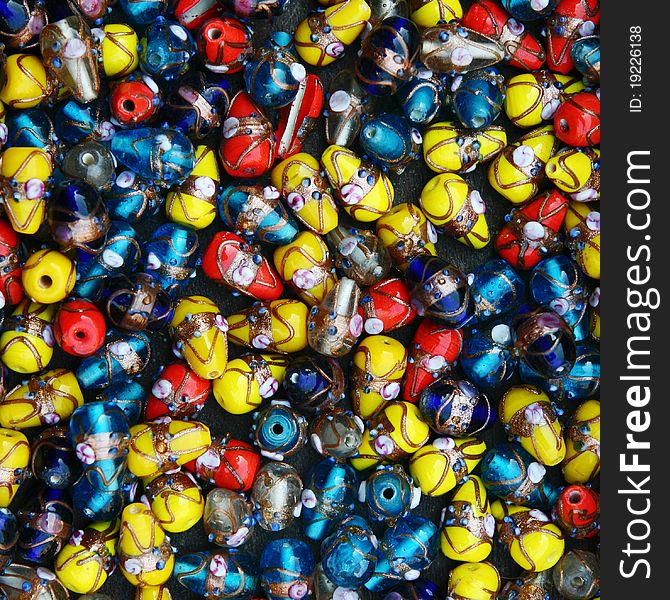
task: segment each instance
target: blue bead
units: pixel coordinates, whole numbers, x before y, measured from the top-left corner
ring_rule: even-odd
[[[474,303],[476,321],[480,323],[515,311],[525,299],[526,291],[526,285],[516,271],[507,261],[500,259],[492,259],[474,269],[470,278],[470,288]]]
[[[308,545],[302,541],[292,538],[281,538],[268,543],[263,550],[260,559],[260,576],[262,588],[270,600],[294,600],[307,594],[309,587],[309,581],[315,566],[313,555]]]
[[[124,479],[126,471],[125,458],[129,436],[128,424],[124,413],[116,405],[103,402],[89,402],[75,410],[71,417],[70,426],[70,434],[73,445],[81,456],[94,456],[94,462],[84,465],[84,474],[73,486],[73,502],[75,510],[80,516],[95,521],[111,521],[120,514],[124,504]],[[101,439],[109,440],[109,444],[99,444]]]
[[[145,217],[156,215],[163,203],[164,197],[159,187],[154,184],[150,184],[130,171],[124,171],[117,176],[115,182],[109,191],[103,192],[103,198],[109,214],[110,218],[134,223]]]
[[[411,479],[399,464],[395,466],[384,466],[373,472],[365,483],[365,506],[372,519],[386,521],[392,524],[399,518],[407,514],[417,500],[417,493]]]
[[[390,113],[383,113],[378,116],[366,120],[360,132],[360,142],[364,153],[375,163],[394,170],[399,173],[405,168],[408,163],[415,159],[421,137],[417,130],[413,129],[407,119]]]
[[[291,360],[286,371],[283,383],[283,387],[288,399],[295,407],[304,412],[320,412],[333,406],[343,399],[346,384],[342,370],[338,362],[329,358],[317,356],[303,356]]]
[[[387,590],[404,581],[406,573],[410,571],[420,571],[428,567],[436,557],[439,543],[439,530],[436,524],[424,517],[410,514],[399,519],[396,525],[386,530],[377,549],[378,559],[374,574],[365,584],[366,588],[373,592],[379,592]]]
[[[77,281],[73,290],[76,295],[96,302],[100,297],[108,277],[132,271],[136,266],[140,256],[140,250],[135,229],[123,221],[112,221],[101,249],[95,255],[79,248],[76,253],[77,263]]]
[[[46,430],[39,435],[33,448],[31,460],[31,468],[34,476],[44,484],[55,489],[66,489],[71,487],[81,474],[82,470],[82,465],[77,459],[67,432],[56,428]]]
[[[356,75],[363,89],[372,95],[386,96],[394,94],[399,84],[408,78],[411,73],[411,68],[418,52],[420,37],[417,27],[411,20],[400,16],[389,16],[382,20],[368,35],[364,40],[361,47],[361,54],[356,65]]]
[[[384,600],[435,600],[438,596],[438,590],[436,584],[430,580],[421,578],[411,581],[405,581],[385,597]]]
[[[154,128],[137,128],[137,129],[117,131],[111,141],[111,150],[118,162],[141,177],[152,180],[162,187],[168,187],[183,182],[195,167],[195,153],[193,145],[183,133],[167,128],[160,129]]]
[[[147,393],[144,388],[139,382],[131,380],[126,380],[115,384],[106,388],[95,396],[97,400],[113,404],[120,408],[123,412],[130,426],[137,424],[142,416],[145,402],[147,397]]]
[[[515,18],[522,21],[532,21],[541,19],[547,17],[552,13],[558,2],[558,0],[549,0],[546,6],[540,10],[534,9],[532,0],[502,0],[503,7]]]
[[[142,71],[160,83],[170,82],[186,74],[189,68],[189,64],[195,53],[195,45],[189,31],[176,21],[170,21],[158,16],[146,29],[140,41],[141,48],[139,60]]]
[[[48,151],[55,145],[54,140],[55,136],[54,125],[46,111],[36,108],[13,111],[6,116],[5,125],[7,128],[7,140],[3,148],[16,147],[31,147],[44,149]]]
[[[124,380],[129,376],[141,372],[146,366],[151,355],[151,343],[148,337],[143,332],[128,332],[111,329],[107,332],[104,346],[92,356],[83,359],[76,371],[76,377],[83,389],[100,388],[106,387]]]
[[[560,476],[554,471],[548,470],[538,462],[517,443],[500,443],[489,450],[482,460],[480,475],[489,493],[503,500],[528,507],[548,509],[555,504],[562,488]]]
[[[234,549],[217,549],[176,556],[174,567],[174,575],[179,583],[198,596],[205,597],[209,596],[219,598],[238,598],[242,600],[248,600],[257,590],[259,582],[257,561],[251,556]],[[218,592],[212,588],[212,581],[216,581]]]
[[[154,22],[157,17],[165,15],[168,11],[169,7],[167,0],[119,0],[119,4],[121,8],[130,21],[135,25],[148,25]]]
[[[273,402],[270,406],[254,415],[256,422],[256,428],[254,436],[254,442],[264,455],[281,460],[286,456],[293,454],[305,443],[307,422],[303,416],[298,414],[295,410],[283,403]]]
[[[18,521],[12,512],[7,508],[0,508],[0,570],[4,570],[4,567],[12,561],[16,544],[18,539]]]
[[[474,308],[470,291],[466,278],[462,273],[448,263],[444,259],[426,254],[421,254],[412,259],[408,266],[405,275],[407,282],[411,289],[412,305],[419,314],[448,325],[456,327],[461,327],[469,323],[473,316]]]
[[[303,66],[299,63],[291,35],[282,31],[273,33],[268,41],[256,51],[245,67],[245,81],[247,92],[260,105],[269,108],[277,108],[288,105],[296,97],[300,83],[306,74]]]
[[[108,101],[98,100],[85,104],[69,99],[58,105],[54,112],[54,123],[55,131],[60,139],[71,144],[76,144],[83,141],[94,140],[106,141],[110,137],[114,130],[110,120],[111,115]]]
[[[181,286],[185,285],[195,271],[199,257],[199,241],[197,232],[175,224],[168,223],[158,227],[144,246],[144,271],[149,275],[174,298]]]
[[[306,536],[313,540],[320,541],[324,539],[329,531],[343,518],[353,512],[358,485],[358,477],[354,469],[346,463],[339,463],[331,458],[326,458],[315,465],[311,468],[305,481],[304,488],[312,493],[305,494],[301,514],[302,527]]]
[[[452,89],[456,88],[453,94],[453,106],[457,116],[465,127],[473,129],[480,129],[488,126],[499,116],[505,96],[504,89],[504,82],[497,70],[490,68],[470,72],[456,78],[459,86],[453,85]]]
[[[586,78],[593,81],[599,81],[600,77],[600,40],[599,36],[587,36],[574,41],[570,52],[576,69]]]
[[[352,515],[342,521],[331,535],[324,540],[321,545],[321,562],[324,573],[332,583],[344,588],[355,589],[366,583],[373,574],[377,562],[376,543],[373,532],[363,518],[356,515]]]
[[[410,122],[416,125],[425,125],[431,122],[437,115],[445,102],[445,85],[435,76],[425,78],[418,76],[413,76],[398,88],[396,95],[401,105],[403,112]]]
[[[502,321],[487,322],[481,329],[471,332],[471,336],[465,336],[461,353],[459,359],[459,363],[466,378],[482,389],[489,390],[509,380],[514,374],[519,362],[515,352],[509,323]]]

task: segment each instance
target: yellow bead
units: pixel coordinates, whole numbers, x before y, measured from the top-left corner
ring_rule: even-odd
[[[0,335],[0,359],[9,369],[21,373],[34,373],[42,370],[47,367],[53,355],[54,337],[52,324],[56,310],[56,306],[51,304],[46,305],[31,302],[27,297],[13,310],[11,318]]]
[[[500,538],[507,548],[513,560],[526,571],[537,572],[548,570],[556,564],[563,554],[565,547],[565,540],[562,532],[542,511],[526,507],[506,504],[499,499],[491,504],[491,511],[497,522],[497,527]],[[505,522],[505,517],[512,517]]]
[[[573,415],[570,428],[567,433],[566,440],[567,451],[562,465],[563,475],[568,483],[588,483],[597,475],[600,469],[600,402],[596,400],[588,400],[580,405]]]
[[[453,600],[496,600],[501,586],[501,577],[495,566],[488,562],[479,563],[464,563],[451,570],[448,580],[447,595]]]
[[[140,478],[152,477],[172,470],[198,457],[208,449],[212,442],[209,428],[202,423],[193,421],[170,420],[161,422],[152,422],[136,425],[130,428],[131,439],[129,445],[127,465],[131,473]]]
[[[65,299],[73,289],[76,281],[76,269],[73,261],[65,255],[55,250],[43,249],[31,254],[26,261],[22,271],[22,282],[25,293],[34,301],[45,304],[53,304]]]
[[[492,125],[477,131],[466,130],[453,122],[436,122],[425,129],[423,136],[423,151],[424,159],[428,167],[437,173],[448,172],[468,172],[475,168],[477,164],[486,162],[502,151],[507,144],[507,137],[505,129],[501,126]],[[475,143],[479,144],[479,148],[472,148]]]
[[[67,589],[77,594],[90,594],[102,587],[115,566],[113,561],[116,551],[120,523],[118,519],[112,522],[100,522],[89,524],[85,529],[74,532],[69,542],[63,546],[55,559],[54,566],[54,571],[57,577]]]
[[[584,202],[597,201],[600,195],[600,170],[596,165],[600,160],[600,151],[595,148],[571,148],[561,152],[549,160],[546,165],[546,173],[551,182],[561,190],[569,193],[574,200]]]
[[[446,494],[471,473],[480,462],[487,450],[485,442],[473,437],[456,439],[450,438],[439,438],[421,448],[411,457],[409,465],[410,472],[415,482],[426,496],[438,496]],[[457,463],[463,465],[460,469],[454,471],[454,467]]]
[[[196,147],[196,161],[194,169],[186,180],[181,184],[167,193],[166,202],[166,211],[167,217],[176,223],[182,224],[197,230],[204,229],[212,223],[216,216],[216,203],[218,194],[220,190],[220,174],[215,151],[207,146],[201,145]]]
[[[532,131],[522,137],[516,142],[505,149],[493,159],[488,172],[488,180],[492,187],[513,204],[517,205],[525,203],[537,194],[545,176],[545,165],[558,149],[559,142],[554,134],[553,126],[549,125]]]
[[[413,10],[410,15],[411,20],[420,28],[427,28],[432,27],[440,23],[447,23],[455,19],[461,19],[463,15],[462,7],[459,0],[419,0],[411,2]]]
[[[46,188],[47,180],[52,174],[53,169],[50,155],[42,149],[25,147],[11,147],[4,151],[0,163],[0,183],[4,198],[5,210],[15,231],[25,234],[35,234],[44,220],[46,207],[46,198],[43,192]]]
[[[288,364],[288,360],[284,356],[273,354],[250,354],[230,361],[224,374],[213,382],[213,395],[221,407],[229,413],[237,415],[251,412],[259,407],[265,398],[269,398],[276,392],[283,381]]]
[[[353,43],[363,31],[371,14],[371,10],[365,0],[348,0],[331,6],[323,12],[317,12],[303,20],[297,27],[295,33],[295,46],[298,53],[305,62],[314,66],[326,66],[336,60],[344,51],[345,47]],[[324,27],[330,27],[330,33],[324,33]],[[317,41],[312,40],[311,35],[317,36]]]
[[[422,210],[416,205],[409,203],[401,203],[396,205],[384,216],[376,222],[376,232],[389,252],[394,263],[400,270],[404,272],[412,258],[418,255],[427,253],[436,256],[436,250],[434,244],[437,240],[437,234],[433,225],[428,220]]]
[[[227,343],[227,324],[215,303],[204,296],[187,296],[180,299],[175,306],[172,320],[170,324],[170,329],[178,349],[193,370],[201,377],[207,379],[215,379],[221,376],[225,370],[227,363],[228,350]]]
[[[171,575],[174,567],[174,557],[172,549],[164,531],[151,511],[143,503],[131,503],[125,507],[122,513],[119,540],[117,548],[119,566],[123,575],[134,586],[157,586],[166,582]]]
[[[537,460],[545,465],[551,466],[559,464],[565,458],[566,450],[561,425],[552,406],[549,396],[535,386],[525,384],[511,387],[503,396],[500,402],[499,413],[502,424],[510,426],[510,433],[515,436],[519,436],[521,446]]]
[[[104,37],[101,44],[102,64],[105,75],[110,79],[123,77],[135,71],[139,63],[138,42],[138,37],[136,33],[129,25],[118,23],[103,25]]]
[[[184,472],[171,473],[158,475],[154,478],[144,478],[143,483],[145,492],[151,504],[151,510],[158,520],[163,529],[169,532],[180,533],[186,531],[195,525],[202,517],[204,510],[204,500],[199,487],[188,473]]]
[[[472,475],[467,480],[459,486],[453,496],[449,505],[454,508],[453,512],[448,511],[446,517],[451,520],[445,523],[441,532],[441,548],[444,555],[452,560],[476,563],[485,560],[491,552],[493,547],[493,537],[495,533],[495,520],[491,514],[486,489],[483,482],[479,477]]]
[[[12,108],[19,109],[33,108],[46,99],[51,90],[51,82],[47,82],[47,74],[40,58],[29,54],[14,54],[7,57],[7,62],[5,68],[6,81],[0,93],[0,100]]]
[[[352,401],[355,412],[364,419],[378,412],[390,401],[395,399],[399,394],[401,381],[407,366],[407,352],[404,345],[393,338],[382,335],[371,335],[362,340],[354,354],[353,363],[353,371],[351,375],[352,395]]]
[[[135,590],[134,600],[172,600],[171,591],[163,585],[158,586],[147,586],[137,587]]]
[[[274,264],[277,271],[282,280],[289,284],[294,291],[304,302],[310,306],[318,305],[335,284],[337,280],[333,263],[328,248],[322,238],[310,231],[305,231],[298,234],[293,241],[286,245],[277,247],[274,253]]]
[[[422,420],[421,415],[417,406],[407,402],[393,401],[388,403],[380,414],[370,419],[369,427],[365,429],[357,458],[351,458],[351,465],[358,470],[363,470],[377,465],[385,461],[396,461],[418,451],[428,440],[430,433],[428,425]]]
[[[9,506],[21,484],[25,480],[30,456],[30,447],[26,436],[21,432],[9,429],[0,428],[0,476],[3,483],[0,487],[0,507],[5,508]]]
[[[318,234],[323,235],[334,229],[338,224],[339,218],[337,206],[334,201],[328,183],[320,173],[320,164],[315,158],[306,153],[298,153],[279,163],[271,172],[271,182],[281,193],[286,199],[294,214],[306,227]],[[318,193],[318,197],[314,197],[314,193]]]
[[[486,206],[479,192],[475,190],[462,178],[458,174],[446,173],[432,178],[424,187],[419,200],[421,208],[426,216],[433,224],[443,227],[447,235],[454,237],[460,242],[474,249],[480,249],[486,246],[491,239],[487,221],[485,216]]]
[[[600,259],[601,255],[600,244],[600,214],[594,211],[586,204],[574,200],[569,203],[564,223],[564,227],[575,259],[585,274],[595,279],[600,279]],[[573,230],[577,233],[576,237],[572,237]]]
[[[23,429],[54,424],[68,419],[75,409],[82,405],[84,401],[82,393],[77,379],[73,373],[66,369],[55,369],[33,377],[26,383],[18,386],[8,392],[6,397],[0,403],[0,426],[12,429]]]
[[[238,313],[233,314],[228,317],[229,330],[228,335],[230,341],[237,345],[248,347],[255,350],[268,350],[272,352],[289,353],[299,352],[307,346],[307,325],[308,307],[300,301],[287,299],[282,299],[273,301],[261,303]]]
[[[572,94],[585,89],[581,78],[553,73],[544,70],[537,72],[520,74],[510,78],[507,83],[504,107],[505,112],[510,120],[519,127],[526,128],[536,127],[546,121],[553,120],[554,114],[560,103],[566,95]]]
[[[349,149],[335,145],[331,145],[326,148],[322,155],[321,160],[331,184],[338,194],[346,212],[353,218],[362,222],[372,222],[384,215],[391,209],[394,197],[394,188],[389,178],[377,168],[368,163],[363,161]]]

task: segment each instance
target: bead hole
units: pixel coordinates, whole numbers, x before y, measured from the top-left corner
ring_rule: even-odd
[[[217,29],[212,29],[208,31],[208,38],[211,40],[216,40],[220,38],[222,34],[221,30]]]
[[[275,423],[272,427],[272,432],[276,435],[281,435],[284,431],[284,430],[283,426],[279,423]]]
[[[79,339],[84,339],[86,336],[85,332],[81,330],[77,330],[75,333],[75,337]]]
[[[577,491],[569,492],[568,499],[571,504],[578,504],[581,502],[582,498],[581,493]]]
[[[394,488],[385,488],[382,493],[382,495],[385,499],[390,500],[394,497],[395,493],[393,489]]]
[[[52,280],[51,276],[45,274],[40,277],[38,281],[38,284],[41,288],[46,289],[50,288],[53,284],[53,280]]]
[[[125,99],[122,103],[122,107],[124,111],[128,112],[132,112],[135,108],[135,104],[133,100],[129,99]]]
[[[547,174],[553,174],[556,172],[557,168],[555,164],[553,163],[549,163],[551,164],[547,164],[545,168]]]
[[[81,161],[83,165],[87,166],[91,166],[96,163],[95,157],[92,153],[88,152],[85,152],[85,153],[81,155]]]

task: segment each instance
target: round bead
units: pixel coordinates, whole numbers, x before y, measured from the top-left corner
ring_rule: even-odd
[[[144,489],[151,506],[151,510],[158,520],[163,529],[169,532],[179,533],[189,530],[202,518],[205,504],[200,489],[190,474],[182,472],[157,475],[155,478],[148,478],[144,480]]]
[[[495,566],[487,561],[478,563],[464,563],[450,570],[447,587],[447,592],[450,597],[460,600],[494,600],[497,596],[501,586],[501,579],[500,574]]]
[[[44,249],[33,253],[25,262],[22,273],[22,284],[27,295],[35,302],[46,304],[53,304],[66,298],[73,288],[76,280],[76,270],[73,261],[59,251]]]
[[[106,326],[104,317],[98,308],[93,304],[85,300],[72,300],[62,305],[56,314],[54,322],[54,333],[56,342],[66,352],[74,356],[85,357],[94,354],[104,343],[106,332]]]

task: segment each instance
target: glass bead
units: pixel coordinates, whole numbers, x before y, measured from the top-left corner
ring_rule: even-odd
[[[19,533],[18,528],[18,521],[15,515],[8,509],[4,507],[0,509],[0,566],[4,572],[5,567],[11,563],[14,557],[15,547],[18,540]]]
[[[552,520],[569,536],[575,539],[588,539],[598,535],[600,530],[600,502],[598,492],[589,487],[579,484],[566,486],[560,493],[552,509]]]
[[[35,108],[16,111],[6,116],[4,123],[7,129],[7,139],[3,148],[18,147],[31,147],[43,149],[50,154],[54,152],[57,138],[54,123],[50,115],[43,110]],[[58,111],[54,115],[54,119],[57,119]]]
[[[516,18],[522,21],[532,21],[541,19],[550,15],[556,7],[558,0],[550,0],[546,3],[535,3],[530,0],[503,0],[502,4],[506,10]]]
[[[103,192],[103,198],[111,219],[126,221],[130,224],[134,224],[144,218],[149,218],[158,212],[164,200],[159,187],[152,182],[144,180],[130,171],[123,171],[117,175],[110,191]]]
[[[280,531],[288,527],[300,513],[303,485],[302,480],[294,467],[282,462],[270,462],[263,466],[258,472],[253,484],[252,498],[255,508],[255,517],[261,528],[270,531]]]
[[[18,594],[12,597],[19,598],[29,592],[31,598],[54,600],[68,600],[69,596],[67,590],[51,571],[43,566],[36,568],[16,563],[8,565],[0,576],[0,589],[9,590],[11,595],[15,590]]]
[[[250,490],[254,482],[260,466],[260,454],[247,442],[225,437],[223,438],[213,438],[210,448],[192,463],[187,463],[185,467],[203,481],[232,491],[243,492]]]
[[[260,450],[262,456],[279,461],[298,452],[306,442],[307,421],[305,417],[293,409],[287,401],[273,400],[268,407],[254,414],[254,423],[252,427],[252,435],[254,443]]]
[[[371,529],[364,519],[357,515],[352,515],[339,522],[334,532],[322,541],[321,548],[321,564],[324,572],[330,581],[343,588],[355,589],[366,583],[373,573],[377,562],[377,541]]]
[[[181,471],[173,472],[173,468],[170,473],[159,474],[155,477],[144,478],[143,483],[146,497],[154,514],[165,531],[172,533],[181,533],[187,531],[196,525],[203,516],[205,504],[200,488],[190,473]],[[131,439],[131,454],[133,446],[133,439]]]
[[[330,411],[322,413],[310,422],[310,444],[321,456],[332,457],[338,460],[343,460],[356,455],[361,442],[364,428],[363,421],[350,411],[336,408]]]
[[[576,69],[589,81],[595,83],[599,83],[600,79],[600,37],[595,35],[583,37],[574,40],[570,53]]]
[[[568,600],[587,600],[599,595],[600,587],[600,568],[599,561],[595,554],[585,550],[573,549],[564,554],[552,571],[552,579],[560,595]]]
[[[270,600],[297,600],[308,595],[311,585],[311,576],[315,566],[313,555],[307,544],[294,538],[281,538],[269,542],[262,551],[260,558],[260,577],[261,587]]]
[[[102,100],[96,100],[85,104],[73,99],[69,99],[58,105],[54,112],[52,129],[54,129],[58,139],[71,144],[78,144],[82,142],[93,141],[107,142],[115,132],[114,126],[110,121],[110,116],[109,104]],[[49,118],[45,116],[40,119]]]
[[[221,488],[215,488],[208,493],[204,510],[203,523],[208,540],[222,547],[235,548],[245,543],[252,534],[255,522],[253,516],[253,505],[242,494]]]
[[[329,410],[345,397],[346,381],[341,367],[338,362],[332,359],[315,356],[295,358],[289,362],[283,381],[283,389],[292,405],[299,410],[309,413],[319,413]]]
[[[587,400],[578,406],[572,416],[566,436],[566,454],[562,466],[563,475],[568,483],[581,483],[585,484],[592,480],[598,473],[600,469],[600,402],[596,400]]]
[[[360,134],[360,141],[363,152],[384,169],[389,169],[400,175],[410,163],[418,158],[422,139],[419,131],[412,127],[407,119],[390,113],[383,113],[375,117],[366,120]]]
[[[175,560],[174,574],[178,582],[188,590],[197,596],[213,598],[225,598],[234,597],[243,600],[249,600],[256,591],[259,585],[258,564],[256,559],[250,555],[238,551],[234,549],[226,550],[220,549],[182,555]]]
[[[185,75],[188,71],[190,61],[196,53],[195,44],[188,30],[178,23],[159,16],[149,24],[140,40],[140,47],[139,60],[142,71],[158,81],[167,83]]]
[[[222,73],[231,74],[241,71],[253,53],[252,35],[253,31],[248,23],[225,15],[212,17],[202,24],[201,32],[197,40],[198,52],[207,69],[215,73]]]
[[[499,572],[493,564],[486,561],[478,563],[463,563],[452,569],[449,573],[447,585],[447,592],[450,597],[459,598],[477,598],[481,600],[495,600],[501,587],[501,577]]]
[[[381,239],[371,231],[356,229],[340,225],[328,233],[326,239],[333,255],[335,266],[360,286],[368,286],[379,282],[387,275],[391,267],[391,259],[389,253]]]
[[[96,395],[96,400],[111,403],[115,405],[121,409],[126,417],[130,426],[137,424],[144,413],[144,407],[147,395],[145,389],[139,382],[131,380],[121,381],[105,388]]]
[[[305,481],[301,499],[302,504],[301,517],[303,531],[308,538],[317,541],[323,540],[334,527],[338,527],[342,519],[351,514],[354,509],[358,482],[358,478],[354,469],[345,463],[336,462],[334,458],[329,457],[320,461],[310,468]]]
[[[364,502],[368,513],[373,519],[386,522],[387,526],[395,524],[399,518],[404,516],[419,505],[421,494],[420,488],[414,486],[412,479],[403,469],[400,465],[388,465],[377,468],[359,488],[358,497],[359,501]]]
[[[532,456],[516,443],[500,443],[489,450],[484,457],[481,464],[480,475],[489,493],[507,502],[546,510],[555,504],[561,489],[559,479],[554,471],[549,471]]]

